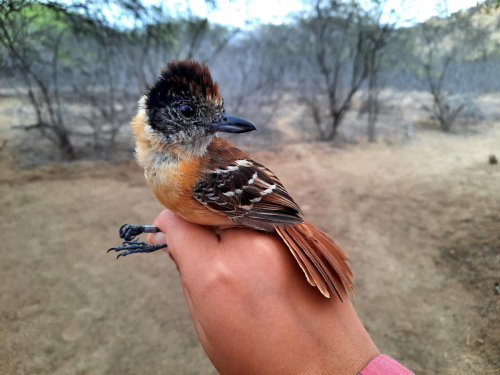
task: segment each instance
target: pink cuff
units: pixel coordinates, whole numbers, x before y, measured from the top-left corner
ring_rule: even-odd
[[[358,375],[414,375],[413,373],[403,366],[397,362],[386,355],[379,355],[370,362]]]

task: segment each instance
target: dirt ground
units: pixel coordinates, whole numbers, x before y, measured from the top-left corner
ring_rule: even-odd
[[[494,283],[500,283],[500,165],[488,165],[489,153],[500,155],[500,129],[497,125],[472,135],[449,135],[423,130],[410,142],[343,145],[339,148],[317,143],[296,143],[277,152],[262,152],[255,156],[277,173],[305,212],[307,219],[336,237],[351,257],[358,293],[354,302],[361,318],[380,350],[400,361],[418,374],[482,375],[500,374],[500,294]],[[200,347],[184,302],[177,272],[168,257],[161,253],[130,257],[117,261],[105,249],[118,244],[117,230],[122,223],[150,223],[161,208],[147,188],[141,170],[131,161],[110,164],[89,162],[70,165],[55,164],[30,170],[19,170],[11,164],[8,148],[0,153],[0,225],[3,245],[0,250],[0,374],[211,374],[216,373]]]

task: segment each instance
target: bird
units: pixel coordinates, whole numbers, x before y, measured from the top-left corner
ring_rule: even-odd
[[[136,161],[144,170],[144,175],[156,198],[164,206],[187,221],[207,227],[219,234],[232,228],[249,228],[270,233],[284,242],[302,270],[308,282],[328,298],[335,294],[342,302],[347,294],[354,296],[353,274],[348,264],[349,257],[332,239],[321,230],[303,219],[302,211],[273,172],[224,138],[220,133],[243,133],[257,130],[251,122],[226,114],[223,99],[219,92],[218,83],[213,80],[208,67],[194,60],[176,60],[168,63],[156,81],[138,102],[138,112],[131,122],[136,143],[135,152]],[[160,232],[155,226],[126,224],[119,229],[119,236],[124,239],[123,245],[107,250],[119,252],[118,257],[136,253],[151,253],[168,245],[153,245],[135,240],[142,233]]]

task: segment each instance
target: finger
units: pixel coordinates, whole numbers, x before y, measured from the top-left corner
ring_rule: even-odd
[[[179,270],[183,276],[187,275],[191,272],[199,272],[201,266],[209,263],[212,252],[218,245],[219,241],[218,237],[213,233],[204,227],[191,223],[181,218],[168,210],[164,210],[158,215],[153,224],[160,229],[162,233],[157,233],[148,235],[148,241],[153,244],[160,244],[167,243],[170,255],[174,258]]]
[[[188,288],[187,288],[185,284],[182,286],[185,299],[189,309],[191,317],[195,326],[195,329],[202,345],[204,345],[207,341],[206,335],[202,325],[197,315],[197,310],[194,305]]]
[[[149,243],[155,245],[166,244],[167,242],[165,234],[162,232],[158,232],[156,233],[150,233],[147,238]],[[164,248],[166,252],[168,252],[168,248]]]

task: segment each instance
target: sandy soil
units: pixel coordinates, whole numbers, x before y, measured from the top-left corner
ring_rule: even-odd
[[[276,172],[302,207],[309,220],[336,237],[352,258],[358,292],[355,304],[364,323],[382,352],[389,354],[419,374],[500,374],[500,296],[494,285],[500,281],[500,167],[487,164],[489,153],[500,155],[500,129],[493,129],[465,137],[422,130],[413,142],[388,145],[384,143],[348,145],[338,148],[316,143],[295,144],[277,153],[260,153],[256,156]],[[117,230],[122,223],[150,223],[161,208],[147,188],[142,173],[132,161],[120,163],[80,163],[69,166],[57,164],[31,170],[17,170],[10,164],[8,148],[0,153],[0,224],[3,245],[0,250],[0,374],[211,374],[215,372],[199,345],[186,308],[175,268],[163,253],[131,257],[118,261],[104,250],[118,243]]]

